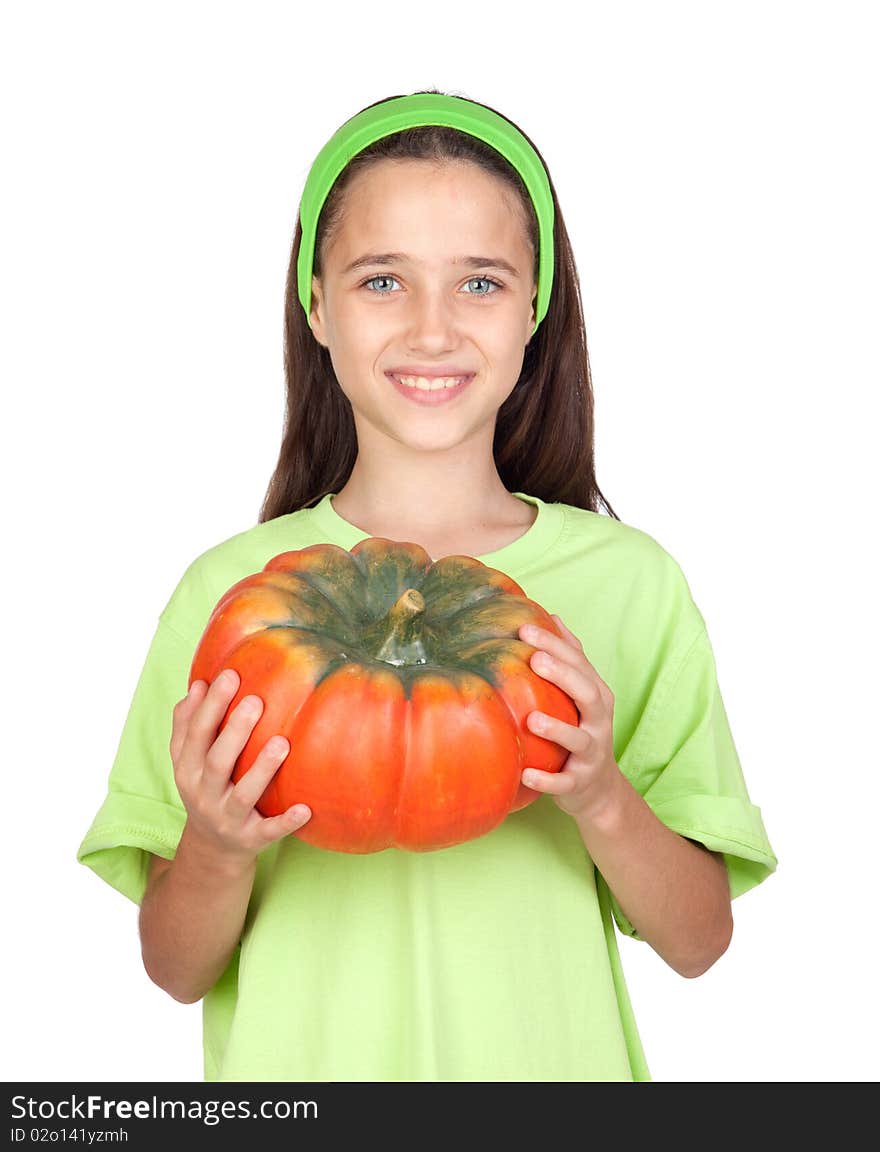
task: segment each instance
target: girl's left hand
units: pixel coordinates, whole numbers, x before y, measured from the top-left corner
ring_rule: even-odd
[[[526,768],[522,775],[522,783],[536,791],[549,793],[562,810],[578,819],[598,810],[611,794],[621,775],[613,754],[613,694],[586,657],[581,643],[563,623],[558,615],[552,614],[562,633],[562,637],[533,625],[523,625],[519,630],[519,638],[539,649],[530,656],[530,665],[535,672],[556,685],[574,700],[580,715],[580,722],[577,727],[537,711],[528,713],[527,722],[533,732],[568,749],[570,754],[558,773]]]

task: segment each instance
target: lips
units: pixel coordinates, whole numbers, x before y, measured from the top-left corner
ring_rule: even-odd
[[[420,376],[428,378],[472,376],[474,372],[463,367],[450,364],[436,363],[431,365],[407,364],[386,371],[397,376]]]

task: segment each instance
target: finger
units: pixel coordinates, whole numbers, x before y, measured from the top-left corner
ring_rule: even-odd
[[[553,618],[563,630],[566,636],[571,638],[571,642],[578,650],[579,658],[586,666],[597,685],[600,696],[604,701],[607,707],[613,711],[614,701],[614,694],[611,688],[588,659],[579,638],[566,627],[558,615],[553,614]]]
[[[217,730],[228,708],[238,689],[240,681],[238,673],[233,669],[225,669],[213,680],[190,718],[185,737],[183,753],[199,765],[202,764],[217,736]]]
[[[579,652],[584,653],[583,645],[579,637],[575,634],[566,626],[558,615],[552,613],[552,617],[556,622],[563,634]]]
[[[578,639],[564,623],[559,615],[555,614],[551,614],[552,619],[556,622],[559,628],[568,636],[576,640],[580,644]]]
[[[572,725],[540,711],[531,711],[527,717],[527,726],[537,735],[554,742],[573,753],[582,754],[585,750],[584,729]]]
[[[531,655],[529,662],[532,670],[545,679],[557,685],[573,699],[583,717],[587,710],[595,708],[602,698],[597,675],[590,665],[581,663],[575,666],[562,659],[551,656],[545,651],[538,650]]]
[[[582,643],[579,637],[570,630],[566,626],[558,615],[552,613],[552,618],[556,621],[558,626],[561,630],[565,639],[569,642],[571,647],[576,650],[578,656],[578,660],[586,664],[591,673],[599,683],[600,691],[606,689],[607,685],[587,657]]]
[[[288,740],[282,736],[275,735],[265,743],[259,754],[251,766],[234,786],[227,801],[236,808],[244,812],[252,811],[265,790],[289,753],[290,747]]]
[[[210,684],[203,680],[198,680],[191,684],[188,694],[176,703],[172,715],[172,738],[170,738],[170,753],[174,767],[174,779],[182,795],[190,793],[197,785],[202,769],[202,759],[199,752],[194,750],[192,735],[194,728],[194,720],[200,707],[204,704]]]
[[[301,828],[311,818],[312,812],[306,804],[297,804],[278,816],[264,818],[261,822],[258,835],[264,846],[269,844]]]
[[[201,785],[207,796],[218,801],[228,790],[236,761],[247,743],[263,709],[263,701],[259,696],[249,695],[242,698],[230,712],[222,731],[218,731],[215,739],[205,757]]]
[[[583,656],[583,650],[579,644],[575,646],[568,640],[550,631],[531,624],[523,624],[518,631],[521,639],[535,647],[549,653],[557,658],[573,664],[579,663]]]
[[[172,731],[169,745],[170,753],[176,773],[185,772],[185,767],[180,764],[182,750],[190,725],[193,715],[205,696],[208,686],[204,680],[197,680],[192,683],[186,696],[175,704],[172,714]]]
[[[551,773],[537,769],[525,769],[522,774],[521,780],[526,786],[539,792],[554,795],[565,795],[573,791],[576,781],[574,774],[570,772],[561,771],[557,773]]]

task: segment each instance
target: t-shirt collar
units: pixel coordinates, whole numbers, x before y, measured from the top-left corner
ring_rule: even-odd
[[[542,557],[558,536],[562,526],[563,513],[561,504],[547,504],[537,496],[515,491],[514,496],[535,506],[538,511],[536,519],[523,535],[501,548],[473,557],[486,565],[509,573],[512,568],[520,569],[536,558]],[[368,538],[369,534],[341,517],[333,507],[332,499],[335,493],[328,493],[309,511],[317,529],[330,542],[349,550],[362,540]]]

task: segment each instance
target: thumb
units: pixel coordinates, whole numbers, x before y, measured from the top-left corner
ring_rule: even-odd
[[[266,844],[272,843],[298,830],[311,818],[312,812],[306,804],[297,804],[276,816],[264,818],[261,825],[260,831]]]

